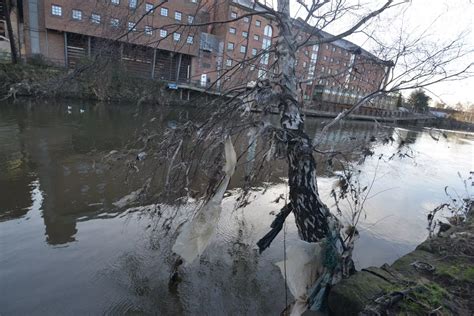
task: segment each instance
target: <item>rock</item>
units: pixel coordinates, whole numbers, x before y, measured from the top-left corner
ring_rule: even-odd
[[[343,280],[331,289],[328,300],[329,308],[335,315],[356,315],[363,310],[366,305],[379,296],[386,290],[390,288],[393,284],[375,274],[385,275],[387,272],[379,268],[371,267],[370,271],[364,270],[356,273],[348,279]]]

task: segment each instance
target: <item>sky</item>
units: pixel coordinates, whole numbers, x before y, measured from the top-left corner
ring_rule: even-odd
[[[427,39],[432,42],[440,44],[451,40],[460,34],[464,34],[463,41],[466,49],[470,50],[471,54],[462,60],[451,65],[451,69],[458,69],[474,61],[474,0],[411,0],[404,4],[385,11],[368,26],[367,30],[373,31],[378,37],[389,42],[395,34],[399,34],[402,26],[406,34],[417,34],[427,30]],[[438,101],[453,105],[458,102],[465,103],[474,103],[474,75],[469,78],[459,81],[438,83],[428,87],[428,93],[434,102]],[[378,8],[383,0],[346,0],[347,3],[360,4],[362,8],[354,14],[345,17],[326,30],[334,34],[355,22],[369,9]],[[346,38],[349,40],[371,51],[372,44],[364,34],[357,34]],[[300,16],[304,13],[295,0],[292,5],[290,14]],[[307,3],[311,0],[303,0]]]

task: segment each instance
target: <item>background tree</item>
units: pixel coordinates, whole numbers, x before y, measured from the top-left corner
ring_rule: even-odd
[[[429,107],[428,103],[431,98],[421,89],[417,89],[411,93],[408,99],[408,103],[412,108],[414,111],[423,113],[427,111]]]
[[[403,107],[404,103],[404,100],[402,94],[399,94],[397,100],[397,108],[399,108]]]

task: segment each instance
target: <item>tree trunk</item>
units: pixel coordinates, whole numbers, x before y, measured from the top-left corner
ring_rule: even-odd
[[[10,15],[11,13],[10,4],[10,0],[3,0],[3,4],[5,16],[5,20],[7,25],[7,30],[10,44],[11,52],[11,59],[13,64],[17,64],[18,62],[18,54],[16,48],[15,42],[15,38],[12,27]]]
[[[290,201],[294,213],[299,234],[301,239],[308,242],[316,242],[328,236],[330,228],[328,224],[329,210],[321,201],[319,197],[316,179],[316,164],[313,154],[313,150],[311,142],[304,130],[304,124],[297,98],[297,80],[295,68],[296,41],[291,31],[292,25],[289,10],[289,0],[278,0],[278,10],[281,15],[280,33],[277,50],[278,64],[280,68],[279,81],[279,106],[281,114],[281,125],[286,133],[289,175]]]
[[[296,53],[297,47],[295,38],[292,33],[292,25],[289,13],[289,0],[278,0],[279,24],[280,32],[277,45],[277,65],[279,69],[279,76],[273,83],[273,98],[269,98],[277,101],[281,115],[280,123],[283,131],[283,140],[286,144],[288,164],[288,174],[290,194],[290,202],[280,212],[271,226],[272,230],[257,243],[261,251],[268,247],[280,230],[287,215],[293,211],[300,238],[305,242],[314,243],[320,242],[317,253],[311,255],[320,259],[321,265],[317,270],[321,273],[314,279],[305,281],[311,289],[304,295],[296,298],[295,306],[302,303],[306,308],[321,310],[325,308],[325,303],[329,287],[338,282],[345,271],[349,271],[346,266],[352,267],[351,249],[345,247],[340,236],[340,224],[321,200],[319,196],[316,177],[316,164],[313,154],[313,144],[304,130],[304,122],[301,112],[301,107],[297,99]],[[301,264],[301,273],[304,268],[305,262],[297,263],[293,262],[292,264]],[[296,280],[285,280],[291,284]],[[298,313],[305,310],[298,308]],[[266,92],[262,90],[262,95]],[[295,284],[300,284],[298,280]]]

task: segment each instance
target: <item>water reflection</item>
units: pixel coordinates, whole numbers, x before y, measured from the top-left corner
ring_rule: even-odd
[[[2,107],[0,122],[1,129],[0,184],[4,193],[0,201],[0,220],[9,220],[25,216],[31,203],[29,185],[38,178],[45,194],[42,210],[47,243],[54,245],[75,241],[77,230],[76,223],[78,218],[91,217],[100,213],[113,211],[112,203],[122,196],[130,192],[134,185],[124,186],[116,171],[111,172],[102,160],[103,153],[122,148],[134,138],[142,127],[152,116],[159,119],[155,121],[157,129],[173,124],[182,116],[192,116],[194,110],[140,108],[138,112],[136,108],[128,106],[112,106],[104,104],[91,105],[86,103],[69,101],[59,103],[33,104],[29,102]],[[345,122],[343,127],[330,131],[325,141],[321,143],[321,149],[341,149],[348,144],[359,142],[365,142],[376,134],[377,125],[357,122]],[[230,187],[240,187],[252,168],[252,164],[247,164],[243,169],[238,171],[232,182]],[[281,162],[276,165],[269,180],[274,183],[280,182],[286,175],[285,163]],[[255,156],[257,142],[255,136],[249,135],[246,141],[237,145],[243,149],[250,145],[249,155]],[[307,124],[311,135],[318,127],[319,120],[308,120]],[[324,156],[319,156],[318,172],[327,173]],[[364,153],[355,151],[350,154],[350,159],[359,160]]]

